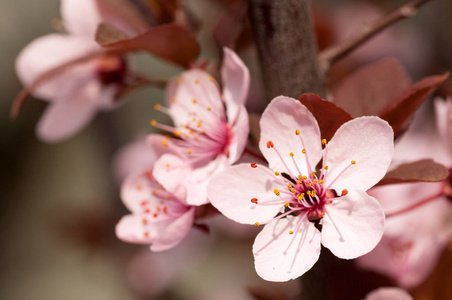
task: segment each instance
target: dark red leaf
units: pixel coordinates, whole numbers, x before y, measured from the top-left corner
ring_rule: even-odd
[[[449,77],[449,73],[445,73],[447,74],[427,77],[419,81],[412,85],[400,95],[396,98],[385,108],[377,115],[387,121],[393,127],[396,138],[406,130],[413,115],[418,108],[429,95]]]
[[[136,51],[145,51],[166,60],[180,65],[184,67],[188,68],[195,59],[199,53],[200,47],[193,34],[185,28],[177,24],[167,24],[154,27],[149,29],[145,32],[134,37],[121,40],[113,43],[101,44],[102,47],[106,48],[107,52],[113,54],[123,54]]]
[[[329,141],[333,136],[337,129],[343,124],[353,118],[341,108],[337,106],[333,103],[323,99],[318,96],[314,94],[304,94],[297,99],[306,106],[316,119],[319,125],[321,132],[322,139],[326,139]]]
[[[414,162],[400,165],[395,169],[387,173],[381,181],[376,185],[381,185],[398,183],[415,182],[436,182],[444,180],[448,177],[449,171],[446,167],[440,164],[435,162],[431,159],[426,159]]]
[[[404,68],[398,60],[394,58],[386,58],[375,63],[362,67],[342,81],[333,92],[335,103],[349,113],[354,117],[369,115],[376,115],[411,85],[411,81]]]

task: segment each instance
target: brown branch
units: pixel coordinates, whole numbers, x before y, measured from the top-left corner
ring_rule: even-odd
[[[366,26],[349,39],[337,45],[335,45],[323,51],[320,55],[320,60],[325,71],[327,71],[331,65],[335,63],[349,54],[374,36],[398,21],[404,19],[414,16],[417,12],[419,7],[433,0],[413,0],[408,2],[386,15]]]

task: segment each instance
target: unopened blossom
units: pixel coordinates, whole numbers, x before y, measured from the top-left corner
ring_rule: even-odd
[[[406,291],[402,289],[395,287],[383,287],[373,291],[366,295],[366,296],[365,300],[413,300],[413,299],[410,294]]]
[[[452,193],[448,180],[441,182],[430,182],[395,184],[373,188],[368,192],[378,199],[387,216],[384,235],[381,241],[373,251],[357,260],[361,267],[377,271],[395,279],[398,285],[405,288],[411,288],[415,287],[424,281],[432,271],[444,249],[448,244],[452,235],[452,206],[450,200]],[[399,162],[412,161],[430,158],[450,168],[452,167],[452,146],[451,142],[452,110],[452,99],[444,100],[437,98],[435,102],[435,109],[437,130],[425,123],[425,119],[420,116],[414,119],[413,129],[408,131],[397,145],[395,149],[394,159]]]
[[[51,102],[41,118],[36,129],[38,137],[46,142],[56,142],[71,136],[76,133],[88,124],[98,110],[107,110],[116,106],[114,97],[126,75],[126,63],[122,56],[104,55],[100,53],[101,48],[94,39],[97,26],[103,21],[97,8],[95,0],[61,0],[61,13],[66,34],[50,34],[36,39],[26,46],[19,55],[16,62],[16,70],[20,80],[25,86],[30,87],[42,76],[51,70],[62,67],[69,62],[89,55],[97,51],[99,55],[85,62],[66,67],[61,73],[44,81],[31,91],[34,96]]]
[[[194,222],[195,211],[195,207],[191,206],[186,203],[185,192],[184,188],[177,189],[177,194],[165,190],[159,182],[152,176],[152,167],[155,162],[155,152],[153,145],[149,145],[146,153],[142,153],[145,149],[140,141],[133,144],[120,152],[120,156],[117,161],[117,166],[122,166],[126,165],[126,161],[131,159],[133,155],[141,157],[142,163],[138,164],[135,157],[129,162],[135,166],[135,171],[125,168],[130,172],[124,181],[121,188],[121,199],[132,214],[124,216],[116,226],[116,233],[117,237],[124,241],[133,243],[150,244],[151,251],[161,251],[169,249],[178,244],[188,233]],[[125,171],[120,169],[122,173]]]
[[[274,99],[263,113],[260,123],[261,133],[259,148],[269,164],[269,168],[255,163],[234,166],[213,177],[208,187],[208,196],[212,204],[226,216],[240,223],[260,225],[266,225],[255,240],[253,248],[256,271],[262,278],[272,281],[286,281],[300,276],[312,267],[320,255],[321,244],[328,248],[338,257],[348,259],[355,258],[371,251],[380,240],[384,230],[384,216],[379,202],[365,192],[383,177],[391,161],[393,152],[393,132],[388,123],[376,117],[363,117],[352,120],[344,124],[339,128],[330,142],[321,139],[317,122],[308,109],[295,99],[281,96]],[[315,168],[321,160],[320,169]]]
[[[221,72],[223,84],[221,91],[217,82],[213,77],[203,70],[195,69],[184,72],[168,84],[166,100],[168,108],[157,104],[155,109],[171,116],[174,125],[170,126],[151,121],[151,125],[170,133],[173,137],[158,135],[150,135],[149,140],[155,140],[176,154],[164,154],[156,163],[153,174],[168,191],[174,191],[174,182],[183,182],[187,189],[187,204],[198,205],[208,203],[206,195],[206,187],[211,176],[239,159],[247,143],[249,130],[248,117],[244,104],[247,96],[249,84],[249,72],[245,65],[232,50],[224,48],[224,59]]]

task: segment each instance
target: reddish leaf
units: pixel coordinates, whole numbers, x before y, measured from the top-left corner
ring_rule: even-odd
[[[111,43],[117,42],[128,38],[126,34],[125,34],[121,31],[113,26],[105,23],[103,23],[98,26],[95,37],[96,42],[101,45],[105,45]]]
[[[349,76],[342,82],[338,85],[333,94],[335,103],[347,111],[351,116],[356,117],[367,115],[376,115],[393,100],[409,87],[411,83],[410,79],[404,68],[398,60],[394,58],[387,58],[361,68]]]
[[[210,228],[207,224],[201,223],[194,223],[193,226],[193,228],[200,230],[203,233],[209,235],[210,233]]]
[[[100,14],[101,14],[103,20],[109,23],[115,24],[116,27],[120,25],[120,28],[126,28],[136,33],[141,33],[146,31],[150,26],[158,24],[154,24],[148,20],[131,4],[129,0],[111,0],[107,1],[103,0],[96,0],[96,5]]]
[[[398,183],[413,182],[436,182],[444,180],[449,176],[449,170],[441,164],[435,162],[431,159],[425,159],[418,161],[414,162],[400,165],[395,169],[387,173],[385,176],[377,185],[381,185]]]
[[[406,130],[413,115],[418,108],[427,97],[449,77],[449,73],[445,73],[447,74],[427,77],[417,82],[411,86],[395,99],[377,115],[388,122],[393,127],[396,138]]]
[[[230,6],[220,18],[214,29],[213,36],[214,39],[220,49],[224,47],[233,47],[243,31],[247,15],[247,9],[248,7],[246,1],[240,1]]]
[[[200,52],[200,47],[192,33],[180,25],[174,24],[166,24],[149,29],[145,32],[134,37],[121,40],[113,43],[101,44],[101,46],[107,49],[109,53],[116,54],[122,54],[135,51],[145,51],[166,60],[188,68]]]
[[[314,94],[304,94],[297,99],[306,106],[316,119],[319,125],[322,137],[322,139],[326,139],[329,141],[333,136],[337,129],[343,124],[353,118],[341,108],[337,106],[333,103],[325,100]]]

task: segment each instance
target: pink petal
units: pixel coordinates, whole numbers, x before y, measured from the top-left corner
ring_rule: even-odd
[[[223,103],[218,85],[214,79],[207,72],[197,69],[193,69],[182,73],[179,77],[172,79],[167,86],[166,93],[167,95],[166,100],[167,104],[170,108],[170,112],[176,127],[184,125],[193,118],[193,112],[196,112],[196,119],[208,120],[212,118],[212,113],[222,118],[225,116]],[[207,108],[210,107],[210,112]]]
[[[210,201],[219,211],[227,217],[239,223],[246,224],[253,224],[256,222],[262,223],[271,219],[278,213],[283,206],[284,200],[279,198],[273,193],[273,188],[283,186],[277,183],[275,178],[262,172],[263,169],[270,173],[272,171],[260,165],[257,169],[251,168],[249,164],[239,164],[241,165],[233,166],[214,176],[210,181],[207,188],[207,194]],[[251,202],[252,198],[257,198],[259,203],[277,202],[281,201],[282,203],[278,205],[257,205]]]
[[[309,160],[310,167],[314,168],[320,159],[322,154],[320,132],[317,122],[308,109],[297,100],[284,96],[280,96],[273,99],[264,112],[260,121],[261,135],[259,146],[262,153],[269,163],[270,168],[282,172],[287,172],[287,168],[295,176],[308,174],[308,169],[305,154],[302,154],[303,146],[299,138],[302,137]],[[290,155],[291,151],[295,154],[294,158],[302,174],[299,174]],[[267,147],[267,141],[273,141],[275,149]],[[277,154],[275,148],[279,152],[287,167],[286,167]],[[295,133],[296,129],[301,133],[298,137]]]
[[[195,169],[185,178],[184,184],[186,188],[187,194],[186,200],[187,204],[197,206],[209,203],[207,195],[207,187],[212,176],[220,172],[228,165],[227,157],[223,155],[220,155],[206,165]]]
[[[185,238],[192,226],[194,221],[195,210],[192,206],[192,208],[172,222],[172,223],[165,227],[165,229],[160,232],[160,236],[150,247],[151,251],[163,251],[171,248],[175,246],[179,243]]]
[[[17,58],[16,63],[16,71],[21,81],[25,86],[29,86],[42,74],[69,61],[88,54],[100,48],[94,42],[86,38],[66,36],[58,34],[51,34],[36,39],[26,46],[21,52]],[[32,91],[33,95],[42,98],[51,99],[62,92],[60,88],[73,85],[73,81],[78,77],[86,77],[86,74],[90,74],[94,72],[94,65],[91,63],[86,63],[75,67],[71,68],[42,84]]]
[[[340,193],[343,189],[347,189],[351,190],[355,189],[365,191],[377,183],[385,174],[391,162],[394,150],[393,135],[393,130],[387,122],[377,117],[360,117],[352,120],[342,125],[337,131],[331,140],[327,145],[327,158],[326,163],[329,167],[325,181],[325,185],[328,186],[334,181],[331,187]],[[357,163],[351,166],[351,161],[355,161]],[[339,174],[346,168],[348,168],[343,174]]]
[[[62,0],[61,5],[61,14],[64,21],[64,26],[67,32],[72,34],[86,37],[94,40],[95,35],[98,24],[102,22],[100,14],[98,10],[97,5],[95,0]]]
[[[51,104],[46,110],[37,125],[36,131],[39,138],[46,142],[58,142],[75,134],[87,125],[92,119],[96,111],[96,103],[90,102],[91,99],[83,99],[83,95],[73,95],[80,97],[65,101]]]
[[[121,198],[128,210],[134,213],[143,213],[143,208],[141,203],[144,201],[148,202],[152,204],[158,204],[161,199],[153,196],[152,191],[157,188],[158,184],[155,180],[150,180],[146,175],[146,171],[142,170],[138,170],[128,175],[122,184],[121,189]]]
[[[172,154],[164,154],[157,160],[154,166],[153,171],[153,175],[156,180],[164,187],[164,189],[173,194],[179,199],[182,200],[186,199],[186,190],[184,184],[187,177],[190,176],[192,169],[188,162],[177,156]]]
[[[243,62],[235,52],[228,48],[224,48],[224,55],[221,73],[223,84],[223,99],[226,105],[227,115],[229,123],[234,123],[240,111],[240,107],[244,106],[248,94],[250,79],[249,70]]]
[[[169,218],[164,216],[157,218],[158,220],[151,218],[148,219],[151,223],[144,225],[142,221],[144,216],[137,214],[133,215],[128,215],[124,216],[116,226],[116,236],[120,239],[124,241],[132,243],[149,244],[153,242],[160,237],[162,231],[171,224],[174,220],[174,218]]]
[[[384,227],[384,214],[382,209],[377,200],[362,191],[349,190],[348,194],[340,198],[336,198],[331,204],[326,204],[324,209],[326,213],[323,219],[322,236],[322,244],[326,247],[330,249],[333,254],[340,258],[349,259],[355,258],[370,252],[378,243],[383,235]]]
[[[241,156],[246,146],[248,141],[249,129],[249,125],[248,114],[245,107],[241,106],[239,110],[238,116],[236,121],[233,125],[231,129],[232,133],[232,137],[228,148],[229,156],[229,162],[232,163],[236,162]]]
[[[253,246],[253,250],[256,272],[264,279],[270,281],[286,281],[297,278],[302,275],[312,267],[318,259],[320,254],[320,243],[321,237],[320,233],[311,222],[304,218],[296,231],[297,224],[300,220],[299,217],[287,217],[266,225],[262,231],[257,236]],[[291,229],[294,234],[288,234]]]
[[[180,149],[173,144],[173,139],[167,137],[159,134],[149,134],[146,139],[148,146],[152,148],[156,154],[157,156],[161,156],[166,153],[168,154],[172,154],[177,155],[182,157],[185,156],[186,152],[181,151]]]
[[[383,287],[369,293],[366,297],[365,300],[411,300],[413,299],[410,294],[406,291],[402,289],[395,287]]]

